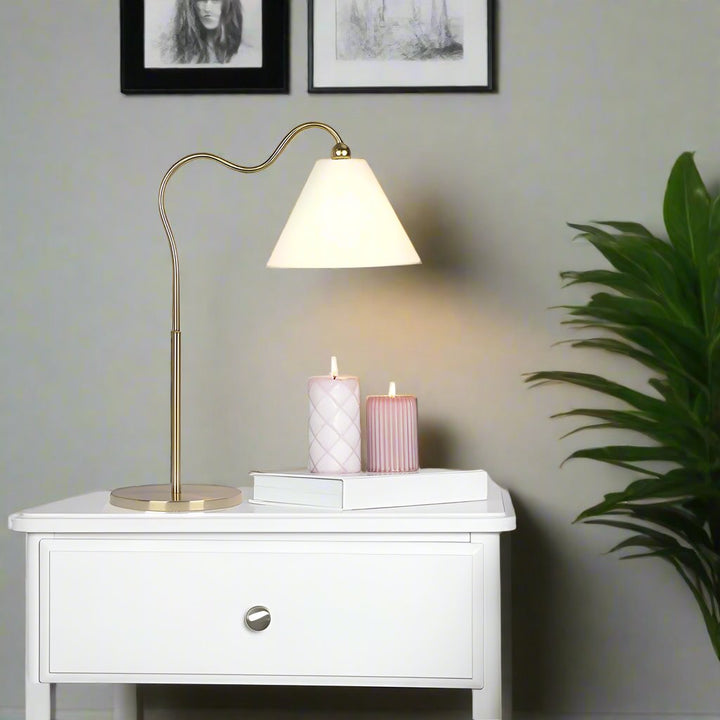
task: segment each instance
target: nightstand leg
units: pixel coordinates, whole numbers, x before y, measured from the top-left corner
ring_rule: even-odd
[[[502,720],[502,714],[500,706],[500,698],[492,697],[488,690],[480,690],[472,689],[472,720]]]
[[[39,551],[41,536],[29,533],[26,538],[26,608],[25,677],[25,720],[53,720],[55,713],[55,684],[39,682],[40,672],[40,590]]]
[[[36,683],[28,680],[26,683],[26,707],[25,716],[26,720],[53,720],[55,715],[55,685],[47,683]]]
[[[137,720],[137,686],[133,684],[116,684],[114,687],[114,697],[113,720]]]

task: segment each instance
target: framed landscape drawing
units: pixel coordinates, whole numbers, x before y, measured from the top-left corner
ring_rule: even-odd
[[[489,92],[494,90],[493,63],[493,0],[309,0],[309,92]]]
[[[288,93],[288,0],[120,0],[121,14],[121,89],[124,93]]]

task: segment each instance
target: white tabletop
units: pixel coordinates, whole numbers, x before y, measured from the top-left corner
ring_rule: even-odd
[[[514,530],[516,522],[514,509],[508,492],[489,479],[487,500],[481,501],[363,510],[337,510],[278,505],[258,505],[247,502],[252,496],[252,488],[243,488],[243,502],[236,507],[208,512],[165,513],[128,510],[109,505],[109,491],[101,491],[72,497],[14,513],[9,518],[9,528],[15,531],[30,533],[215,533],[361,532],[366,533],[391,532],[457,532],[494,533]]]

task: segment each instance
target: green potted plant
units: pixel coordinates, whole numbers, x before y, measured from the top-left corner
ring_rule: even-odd
[[[622,383],[584,372],[546,371],[532,373],[525,379],[532,384],[559,382],[587,388],[614,400],[612,408],[580,407],[553,416],[587,418],[591,420],[572,431],[609,427],[631,433],[627,445],[598,446],[574,451],[568,459],[587,458],[627,469],[634,477],[624,490],[607,494],[603,501],[583,511],[576,520],[616,527],[631,532],[610,551],[620,551],[623,558],[658,557],[672,564],[690,589],[701,612],[716,656],[720,659],[720,196],[711,198],[697,170],[692,154],[685,152],[674,163],[666,189],[663,214],[668,240],[656,237],[640,224],[629,222],[597,222],[590,225],[571,225],[610,263],[607,269],[562,272],[566,285],[587,284],[599,287],[584,305],[563,306],[569,316],[565,323],[592,333],[569,343],[574,347],[596,349],[620,355],[645,366],[649,372],[647,392],[640,392]],[[638,433],[645,442],[630,443]]]

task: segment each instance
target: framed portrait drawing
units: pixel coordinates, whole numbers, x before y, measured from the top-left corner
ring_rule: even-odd
[[[348,92],[494,92],[494,0],[309,0],[309,93]]]
[[[289,88],[289,37],[288,0],[120,0],[121,38],[121,91],[126,94],[141,93],[287,93]]]

